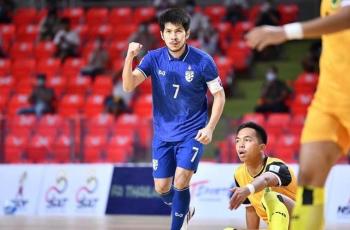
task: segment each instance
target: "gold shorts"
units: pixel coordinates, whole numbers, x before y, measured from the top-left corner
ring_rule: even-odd
[[[304,126],[301,138],[301,143],[308,143],[318,141],[332,141],[338,144],[342,151],[344,155],[348,153],[350,146],[350,106],[339,107],[337,108],[329,106],[322,106],[318,101],[314,100],[310,106],[308,112]]]

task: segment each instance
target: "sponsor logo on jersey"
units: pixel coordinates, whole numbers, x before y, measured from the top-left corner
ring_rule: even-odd
[[[161,76],[165,76],[166,72],[162,70],[158,70],[158,74]]]
[[[156,171],[158,167],[158,160],[154,159],[153,159],[152,163],[153,161],[153,170]]]

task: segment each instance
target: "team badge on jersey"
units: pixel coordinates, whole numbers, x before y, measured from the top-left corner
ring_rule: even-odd
[[[158,167],[158,160],[154,159],[153,159],[152,163],[153,161],[153,170],[156,171]]]
[[[186,81],[191,82],[193,80],[194,76],[194,72],[189,64],[188,69],[185,73],[185,77]]]

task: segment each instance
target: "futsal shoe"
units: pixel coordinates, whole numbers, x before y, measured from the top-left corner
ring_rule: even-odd
[[[188,230],[188,226],[189,222],[194,215],[195,213],[195,208],[193,207],[189,207],[189,210],[185,217],[181,230]]]

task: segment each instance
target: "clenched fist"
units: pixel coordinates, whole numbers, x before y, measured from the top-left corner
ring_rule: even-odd
[[[132,42],[130,43],[129,43],[127,55],[133,57],[137,56],[139,54],[142,47],[142,44],[136,42]]]

